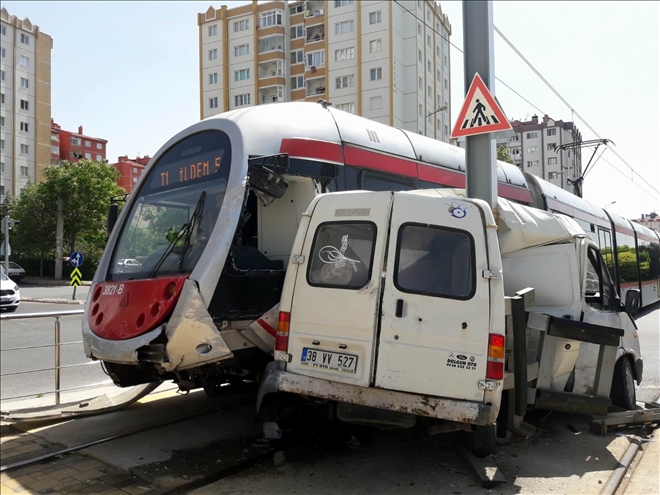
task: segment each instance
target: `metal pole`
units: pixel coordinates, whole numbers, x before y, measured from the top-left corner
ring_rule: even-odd
[[[76,300],[76,291],[77,287],[75,284],[73,287],[73,291],[72,300]]]
[[[462,4],[463,14],[465,93],[467,93],[475,73],[479,74],[493,96],[495,96],[494,75],[493,28],[492,0],[463,0]],[[495,209],[497,203],[496,140],[492,138],[490,133],[466,137],[466,181],[467,197],[485,200]]]
[[[4,217],[2,226],[4,231],[4,242],[3,240],[4,248],[4,265],[5,275],[9,276],[8,268],[9,258],[9,230],[10,218],[8,214]]]
[[[55,319],[55,383],[55,401],[56,405],[60,405],[60,320],[58,316]]]

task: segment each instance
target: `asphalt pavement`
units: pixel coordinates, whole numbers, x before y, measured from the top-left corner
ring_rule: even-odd
[[[37,287],[26,286],[20,285],[21,298],[40,299],[53,299],[72,300],[73,292],[73,287],[65,286]],[[81,286],[76,288],[76,300],[84,301],[86,298],[90,288],[89,286]]]

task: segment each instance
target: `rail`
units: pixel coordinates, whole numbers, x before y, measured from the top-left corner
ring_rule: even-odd
[[[47,344],[33,345],[0,349],[0,353],[33,349],[52,347],[54,348],[54,367],[35,369],[30,370],[5,373],[0,374],[0,378],[25,374],[49,371],[54,371],[54,381],[55,389],[31,394],[3,398],[3,400],[21,399],[31,397],[36,397],[49,394],[54,394],[55,398],[55,404],[60,406],[61,400],[61,393],[104,385],[112,383],[111,380],[81,386],[61,389],[61,370],[64,369],[86,366],[97,363],[93,361],[89,361],[70,365],[61,365],[61,355],[60,350],[62,346],[82,344],[82,341],[77,341],[61,342],[61,318],[82,315],[85,310],[74,310],[34,313],[0,315],[0,323],[9,320],[31,319],[42,318],[54,318],[54,344]]]

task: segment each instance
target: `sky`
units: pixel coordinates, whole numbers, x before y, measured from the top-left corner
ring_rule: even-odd
[[[563,103],[498,35],[494,34],[494,74],[530,102],[525,101],[497,81],[494,92],[509,119],[523,119],[545,114],[556,120],[575,121],[585,140],[598,138],[571,110],[580,115],[600,136],[614,142],[586,176],[583,197],[603,207],[614,201],[607,209],[632,219],[653,211],[660,213],[660,10],[658,2],[609,1],[605,2],[493,1],[494,24],[572,107]],[[126,2],[68,2],[2,1],[9,14],[28,19],[55,40],[52,55],[52,116],[64,129],[75,130],[83,124],[85,134],[108,140],[107,157],[112,163],[119,156],[153,155],[171,136],[199,120],[198,13],[225,4],[233,8],[249,1]],[[452,124],[458,116],[465,95],[462,52],[451,48]],[[463,49],[462,5],[460,1],[441,1],[441,6],[452,26],[451,43]],[[592,152],[586,149],[583,153],[583,168]]]

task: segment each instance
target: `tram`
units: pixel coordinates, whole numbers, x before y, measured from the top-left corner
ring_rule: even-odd
[[[174,136],[155,154],[116,221],[96,273],[85,308],[83,338],[86,356],[102,361],[105,369],[118,387],[172,379],[183,389],[203,387],[210,396],[255,380],[271,357],[275,340],[276,314],[271,310],[278,304],[291,249],[301,216],[317,193],[362,189],[376,191],[465,186],[465,150],[405,130],[397,129],[332,108],[329,104],[293,102],[258,106],[231,111],[200,121]],[[660,241],[656,233],[607,212],[507,163],[497,162],[498,194],[509,200],[573,216],[600,245],[621,292],[637,286],[642,292],[642,304],[649,305],[658,300]]]

